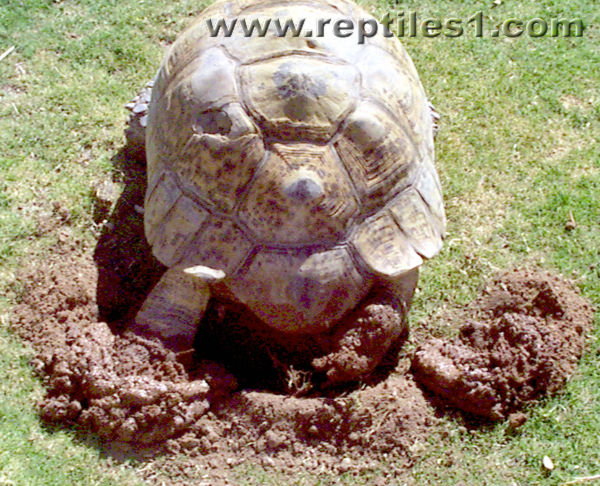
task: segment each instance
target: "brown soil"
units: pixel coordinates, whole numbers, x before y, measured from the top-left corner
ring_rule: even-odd
[[[495,420],[502,419],[525,403],[533,400],[545,393],[556,391],[573,372],[584,347],[585,335],[592,321],[592,309],[572,285],[558,277],[547,273],[520,270],[501,275],[486,288],[483,294],[465,313],[465,324],[461,327],[459,337],[452,340],[430,339],[416,349],[412,368],[418,380],[423,386],[461,410]]]
[[[409,467],[417,448],[412,446],[428,437],[436,420],[436,409],[411,372],[411,366],[422,385],[463,410],[498,419],[545,392],[556,390],[572,371],[583,348],[583,336],[591,321],[591,309],[568,282],[544,273],[513,272],[494,281],[481,298],[464,313],[471,316],[458,339],[447,342],[432,338],[420,345],[414,357],[396,347],[369,383],[343,389],[320,388],[320,381],[303,365],[314,357],[310,343],[283,343],[247,316],[247,312],[218,301],[212,304],[204,330],[198,335],[196,359],[186,369],[159,342],[127,333],[128,323],[153,285],[165,269],[153,258],[143,236],[144,166],[128,162],[122,166],[127,183],[109,218],[93,255],[81,254],[66,242],[51,261],[36,264],[20,276],[25,289],[20,303],[15,310],[15,331],[36,350],[35,367],[46,383],[47,395],[40,405],[41,414],[48,422],[71,423],[97,434],[111,444],[130,444],[124,449],[150,453],[182,453],[190,462],[172,461],[175,476],[181,476],[190,463],[205,468],[212,484],[230,484],[231,467],[248,461],[294,474],[300,471],[338,473],[375,468],[384,460],[388,474],[394,475],[393,467]]]
[[[94,292],[97,270],[91,259],[81,256],[57,263],[43,263],[24,278],[26,285],[22,303],[16,307],[15,331],[36,348],[35,367],[45,381],[48,391],[40,406],[41,414],[46,421],[75,423],[110,441],[137,443],[136,448],[151,445],[161,451],[185,452],[217,474],[215,485],[231,466],[247,461],[288,470],[341,471],[370,468],[385,452],[409,461],[409,448],[435,421],[434,412],[408,372],[410,360],[404,355],[393,375],[373,386],[344,393],[330,391],[328,396],[297,397],[263,390],[241,389],[232,375],[214,361],[201,361],[186,369],[158,342],[120,331],[121,325],[111,327],[99,321]],[[287,368],[278,374],[295,391],[307,391],[308,377],[302,372]],[[255,364],[255,372],[269,365],[265,354],[263,363]],[[247,337],[234,333],[235,337],[247,346]],[[340,462],[347,455],[352,461]]]

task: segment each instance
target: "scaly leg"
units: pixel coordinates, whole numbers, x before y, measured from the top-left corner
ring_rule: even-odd
[[[326,374],[328,384],[352,381],[365,377],[377,367],[391,346],[401,335],[406,328],[406,318],[418,278],[418,270],[414,270],[394,280],[381,280],[355,310],[343,318],[334,330],[330,338],[330,351],[327,355],[313,360],[312,365],[318,371]]]
[[[195,276],[184,273],[181,269],[172,268],[166,271],[162,277],[149,294],[135,318],[134,331],[146,335],[157,337],[164,343],[166,347],[181,355],[188,354],[193,351],[193,344],[198,324],[201,320],[206,309],[210,296],[210,289],[207,282]]]

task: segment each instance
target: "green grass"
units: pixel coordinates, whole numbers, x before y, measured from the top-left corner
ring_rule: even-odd
[[[101,454],[100,447],[93,447],[93,440],[82,441],[73,432],[66,429],[53,431],[43,426],[33,407],[34,402],[42,397],[43,390],[39,382],[33,378],[28,363],[32,355],[6,331],[6,316],[3,316],[3,324],[0,330],[0,484],[4,486],[30,485],[59,486],[79,484],[105,486],[121,484],[126,481],[131,485],[142,484],[132,471],[127,469],[127,464],[118,464]]]
[[[586,27],[582,38],[476,38],[470,29],[463,38],[403,38],[429,95],[443,119],[436,147],[448,218],[448,237],[442,253],[424,266],[411,318],[413,328],[436,325],[436,320],[446,309],[470,301],[483,281],[498,270],[523,265],[546,267],[574,279],[596,306],[600,305],[600,15],[599,3],[580,0],[506,1],[499,3],[440,0],[408,1],[395,6],[393,2],[363,0],[362,4],[378,15],[393,10],[416,11],[420,18],[466,18],[482,10],[489,28],[505,18],[582,18]],[[0,63],[0,273],[1,313],[6,314],[14,299],[14,275],[19,266],[48,256],[57,240],[59,228],[42,224],[60,210],[62,226],[83,249],[93,247],[98,229],[92,219],[92,184],[112,177],[111,159],[123,143],[124,105],[157,69],[164,47],[207,2],[155,2],[0,0],[0,53],[14,45],[17,49]],[[591,333],[589,351],[563,392],[529,409],[530,420],[515,434],[502,424],[469,432],[461,423],[448,419],[421,448],[421,460],[399,480],[399,484],[555,485],[579,476],[600,474],[600,334],[597,328]],[[44,391],[28,366],[29,354],[6,330],[6,318],[0,331],[0,484],[118,484],[144,477],[137,464],[116,464],[101,455],[101,448],[81,441],[72,430],[49,430],[41,426],[33,405]],[[255,467],[238,471],[248,484],[282,484],[278,477]],[[369,484],[370,478],[322,478],[320,484]],[[550,473],[540,464],[544,455],[551,457],[557,467]],[[571,213],[577,224],[572,232],[564,229]],[[313,484],[310,478],[299,477],[296,484]],[[453,333],[453,329],[440,329],[441,335]]]

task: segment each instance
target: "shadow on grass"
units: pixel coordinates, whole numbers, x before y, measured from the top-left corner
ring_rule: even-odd
[[[115,170],[115,178],[120,178],[124,185],[123,191],[115,204],[112,212],[106,220],[96,246],[93,257],[98,270],[98,278],[96,299],[98,306],[100,319],[109,323],[124,322],[134,317],[149,291],[160,278],[165,269],[154,257],[144,235],[144,222],[143,211],[146,186],[146,175],[145,160],[134,152],[126,145],[112,159]],[[100,208],[103,202],[97,201],[95,212]],[[100,218],[102,213],[95,217]]]

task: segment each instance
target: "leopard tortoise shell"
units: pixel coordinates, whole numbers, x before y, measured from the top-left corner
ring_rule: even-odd
[[[381,302],[398,312],[398,330],[402,325],[416,284],[418,267],[440,250],[446,228],[440,184],[434,164],[433,134],[435,117],[411,59],[397,39],[378,34],[359,42],[356,28],[351,36],[339,37],[326,28],[321,36],[279,34],[274,27],[262,35],[245,36],[240,27],[228,35],[211,36],[208,21],[246,22],[303,19],[305,28],[326,19],[358,22],[374,18],[347,0],[272,1],[220,0],[201,13],[169,49],[153,85],[146,126],[147,188],[145,204],[145,233],[156,257],[169,269],[139,311],[136,321],[167,340],[189,342],[211,295],[223,295],[245,305],[266,324],[281,332],[307,335],[329,331],[369,298],[386,295]]]

